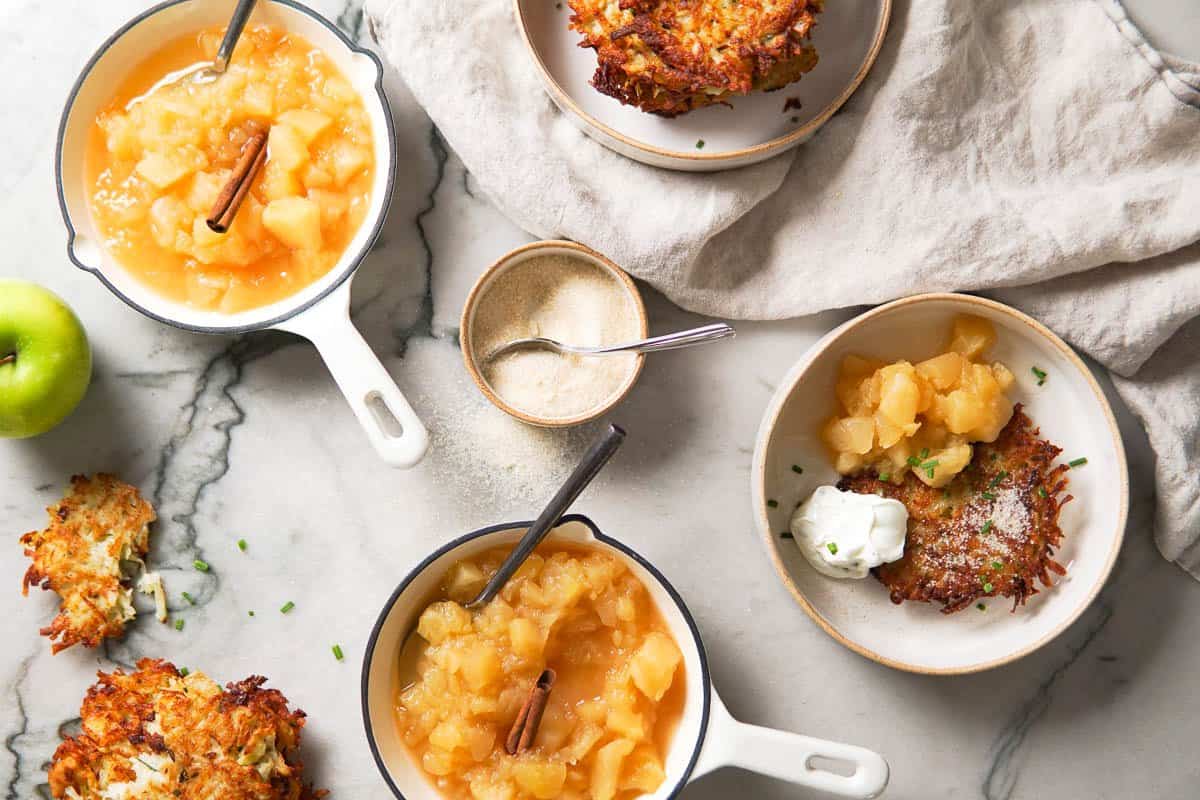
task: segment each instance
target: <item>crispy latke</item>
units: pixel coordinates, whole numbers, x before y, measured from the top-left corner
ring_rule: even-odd
[[[598,66],[591,83],[599,91],[648,112],[670,117],[756,90],[775,90],[795,81],[817,64],[817,52],[807,41],[824,0],[568,0],[573,12],[569,25],[583,36],[580,46],[596,50]]]
[[[910,513],[904,557],[874,569],[875,576],[888,587],[893,603],[909,600],[941,602],[943,614],[958,611],[987,596],[1013,597],[1013,610],[1039,591],[1036,584],[1052,585],[1051,573],[1063,575],[1066,570],[1052,557],[1063,536],[1058,524],[1060,509],[1071,497],[1058,498],[1066,487],[1068,466],[1051,464],[1062,449],[1041,438],[1018,403],[1008,424],[993,443],[977,443],[971,463],[943,489],[933,489],[908,472],[900,484],[880,480],[873,473],[843,478],[837,487],[859,493],[876,493],[901,501]]]
[[[82,729],[78,736],[65,739],[56,750],[48,772],[52,797],[82,800],[123,797],[170,800],[304,800],[320,796],[302,782],[303,765],[296,754],[305,717],[301,710],[289,711],[287,699],[277,690],[261,688],[266,679],[258,675],[227,684],[225,691],[201,672],[182,675],[170,662],[154,659],[141,659],[134,673],[98,673],[98,682],[89,689],[81,707]]]
[[[102,472],[93,478],[73,476],[70,490],[59,503],[46,508],[51,522],[45,530],[28,532],[19,539],[32,563],[24,577],[22,590],[27,596],[29,587],[40,584],[43,589],[55,591],[61,598],[59,614],[39,633],[51,639],[54,654],[77,643],[94,648],[105,638],[121,636],[126,622],[135,616],[131,588],[121,570],[121,561],[141,561],[148,550],[149,525],[157,517],[151,505],[143,499],[136,488]]]

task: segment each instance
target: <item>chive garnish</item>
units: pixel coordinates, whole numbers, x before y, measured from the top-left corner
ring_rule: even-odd
[[[928,458],[930,452],[928,448],[923,448],[918,455],[921,460]]]
[[[1039,486],[1037,490],[1038,495],[1043,498],[1047,497],[1047,493],[1044,486]]]
[[[1080,458],[1076,459],[1069,462],[1068,465],[1071,468],[1076,468],[1084,465],[1088,463],[1088,460],[1085,456]]]
[[[769,498],[766,502],[768,507],[773,508],[779,507],[778,501]]]
[[[990,482],[988,486],[989,489],[994,488],[1009,474],[1006,470],[1002,470],[996,474]]]
[[[699,139],[696,144],[696,149],[701,149],[705,146],[705,142],[703,139]]]
[[[988,593],[992,592],[994,587],[990,582],[986,582],[983,586],[983,590]]]
[[[287,601],[280,609],[280,613],[286,614],[292,610],[296,605],[291,601]]]
[[[1000,561],[993,561],[992,564],[993,569],[999,570],[1003,567],[1003,563]]]
[[[836,555],[838,551],[838,545],[834,542],[828,542],[826,545],[827,550],[829,551],[831,555]]]
[[[255,612],[253,610],[249,610],[248,612],[248,616],[250,617],[254,617],[255,616]]]
[[[913,456],[911,456],[906,459],[906,463],[910,466],[915,467],[919,466],[921,462],[920,458]]]
[[[1048,374],[1043,370],[1036,366],[1031,367],[1031,371],[1037,379],[1037,385],[1040,386],[1044,384]]]
[[[186,677],[190,672],[188,667],[185,666],[178,669],[179,673],[181,677]]]
[[[340,645],[336,644],[332,646],[332,652],[336,660],[341,661],[344,659],[344,654],[342,649]]]
[[[237,542],[237,546],[240,551],[245,552],[247,549],[247,543],[245,539],[239,539]]]
[[[887,472],[878,474],[878,479],[882,481],[890,481],[891,475]]]
[[[939,461],[935,460],[930,460],[921,464],[920,467],[924,470],[927,477],[931,479],[934,478],[935,468],[939,465]]]
[[[794,473],[799,474],[803,474],[803,468],[798,465],[793,464],[791,468]]]
[[[185,601],[191,605],[195,605],[196,603],[195,599],[187,592],[183,591],[181,595]]]
[[[147,768],[154,772],[159,772],[159,769],[155,767],[143,760],[140,756],[134,757]]]
[[[184,623],[185,623],[184,619],[180,618],[181,619],[176,619],[174,623],[174,627],[176,631],[182,631],[184,627]]]
[[[988,519],[981,528],[980,533],[985,535],[993,526],[993,519]]]
[[[976,606],[977,609],[981,611],[986,611],[986,605],[982,603],[978,603]]]
[[[210,565],[206,562],[200,559],[194,559],[193,564],[194,568],[198,571],[204,572],[208,572],[210,569]]]
[[[996,495],[988,491],[981,492],[981,497],[986,500],[996,500]]]

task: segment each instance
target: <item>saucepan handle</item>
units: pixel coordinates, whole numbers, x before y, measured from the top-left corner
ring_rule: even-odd
[[[390,375],[350,320],[349,313],[350,284],[348,280],[331,293],[308,309],[278,325],[280,329],[290,331],[310,340],[317,348],[376,451],[388,465],[405,468],[415,466],[424,455],[428,446],[427,431]]]
[[[691,777],[698,777],[721,767],[734,766],[786,781],[842,796],[865,800],[876,797],[887,787],[890,768],[882,756],[865,748],[742,723],[734,719],[714,691],[712,695],[712,708],[704,746]],[[843,769],[832,771],[823,765],[826,760],[843,764]]]

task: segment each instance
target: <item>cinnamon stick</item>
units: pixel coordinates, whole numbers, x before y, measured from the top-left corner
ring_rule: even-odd
[[[216,233],[226,233],[231,225],[240,207],[248,194],[252,182],[265,163],[267,155],[268,130],[256,130],[248,139],[234,168],[233,174],[219,195],[209,216],[206,221],[209,228]]]
[[[532,746],[548,701],[548,697],[556,678],[556,673],[551,669],[546,669],[541,674],[531,691],[530,696],[522,707],[506,740],[505,749],[508,754],[515,755],[523,752]]]

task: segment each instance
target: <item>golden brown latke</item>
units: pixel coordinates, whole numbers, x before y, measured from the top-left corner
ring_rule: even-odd
[[[60,611],[51,624],[39,632],[51,639],[54,654],[79,642],[94,648],[105,638],[123,634],[125,622],[133,618],[132,591],[121,571],[121,561],[141,561],[148,549],[149,524],[157,518],[153,508],[141,496],[137,489],[108,474],[99,473],[93,478],[73,476],[70,490],[58,504],[46,508],[51,522],[45,530],[28,532],[19,539],[32,563],[24,577],[22,592],[26,595],[30,586],[40,584],[42,588],[55,591],[61,598]]]
[[[1013,610],[1038,591],[1036,584],[1052,585],[1051,573],[1065,574],[1065,570],[1052,556],[1063,535],[1057,522],[1061,508],[1071,497],[1058,498],[1067,485],[1067,465],[1051,465],[1062,449],[1041,438],[1018,403],[1011,419],[993,444],[977,443],[971,463],[943,489],[930,488],[909,472],[900,484],[880,480],[873,473],[843,478],[837,487],[859,493],[875,493],[901,501],[909,511],[908,534],[903,558],[874,569],[875,576],[889,588],[893,603],[909,600],[942,602],[944,614],[961,610],[983,597],[1002,596],[1014,598]]]
[[[775,90],[795,81],[817,64],[817,52],[807,41],[824,0],[568,0],[573,12],[570,27],[584,36],[579,46],[595,49],[599,63],[591,84],[599,91],[648,112],[670,117],[756,90]]]
[[[141,659],[134,673],[98,673],[98,682],[89,689],[81,707],[82,729],[78,736],[65,739],[56,750],[48,772],[52,797],[74,800],[126,797],[148,800],[303,800],[321,796],[302,783],[302,764],[296,754],[305,717],[301,710],[289,711],[286,698],[277,690],[261,688],[266,679],[258,675],[227,685],[225,691],[202,673],[183,675],[165,660]]]

